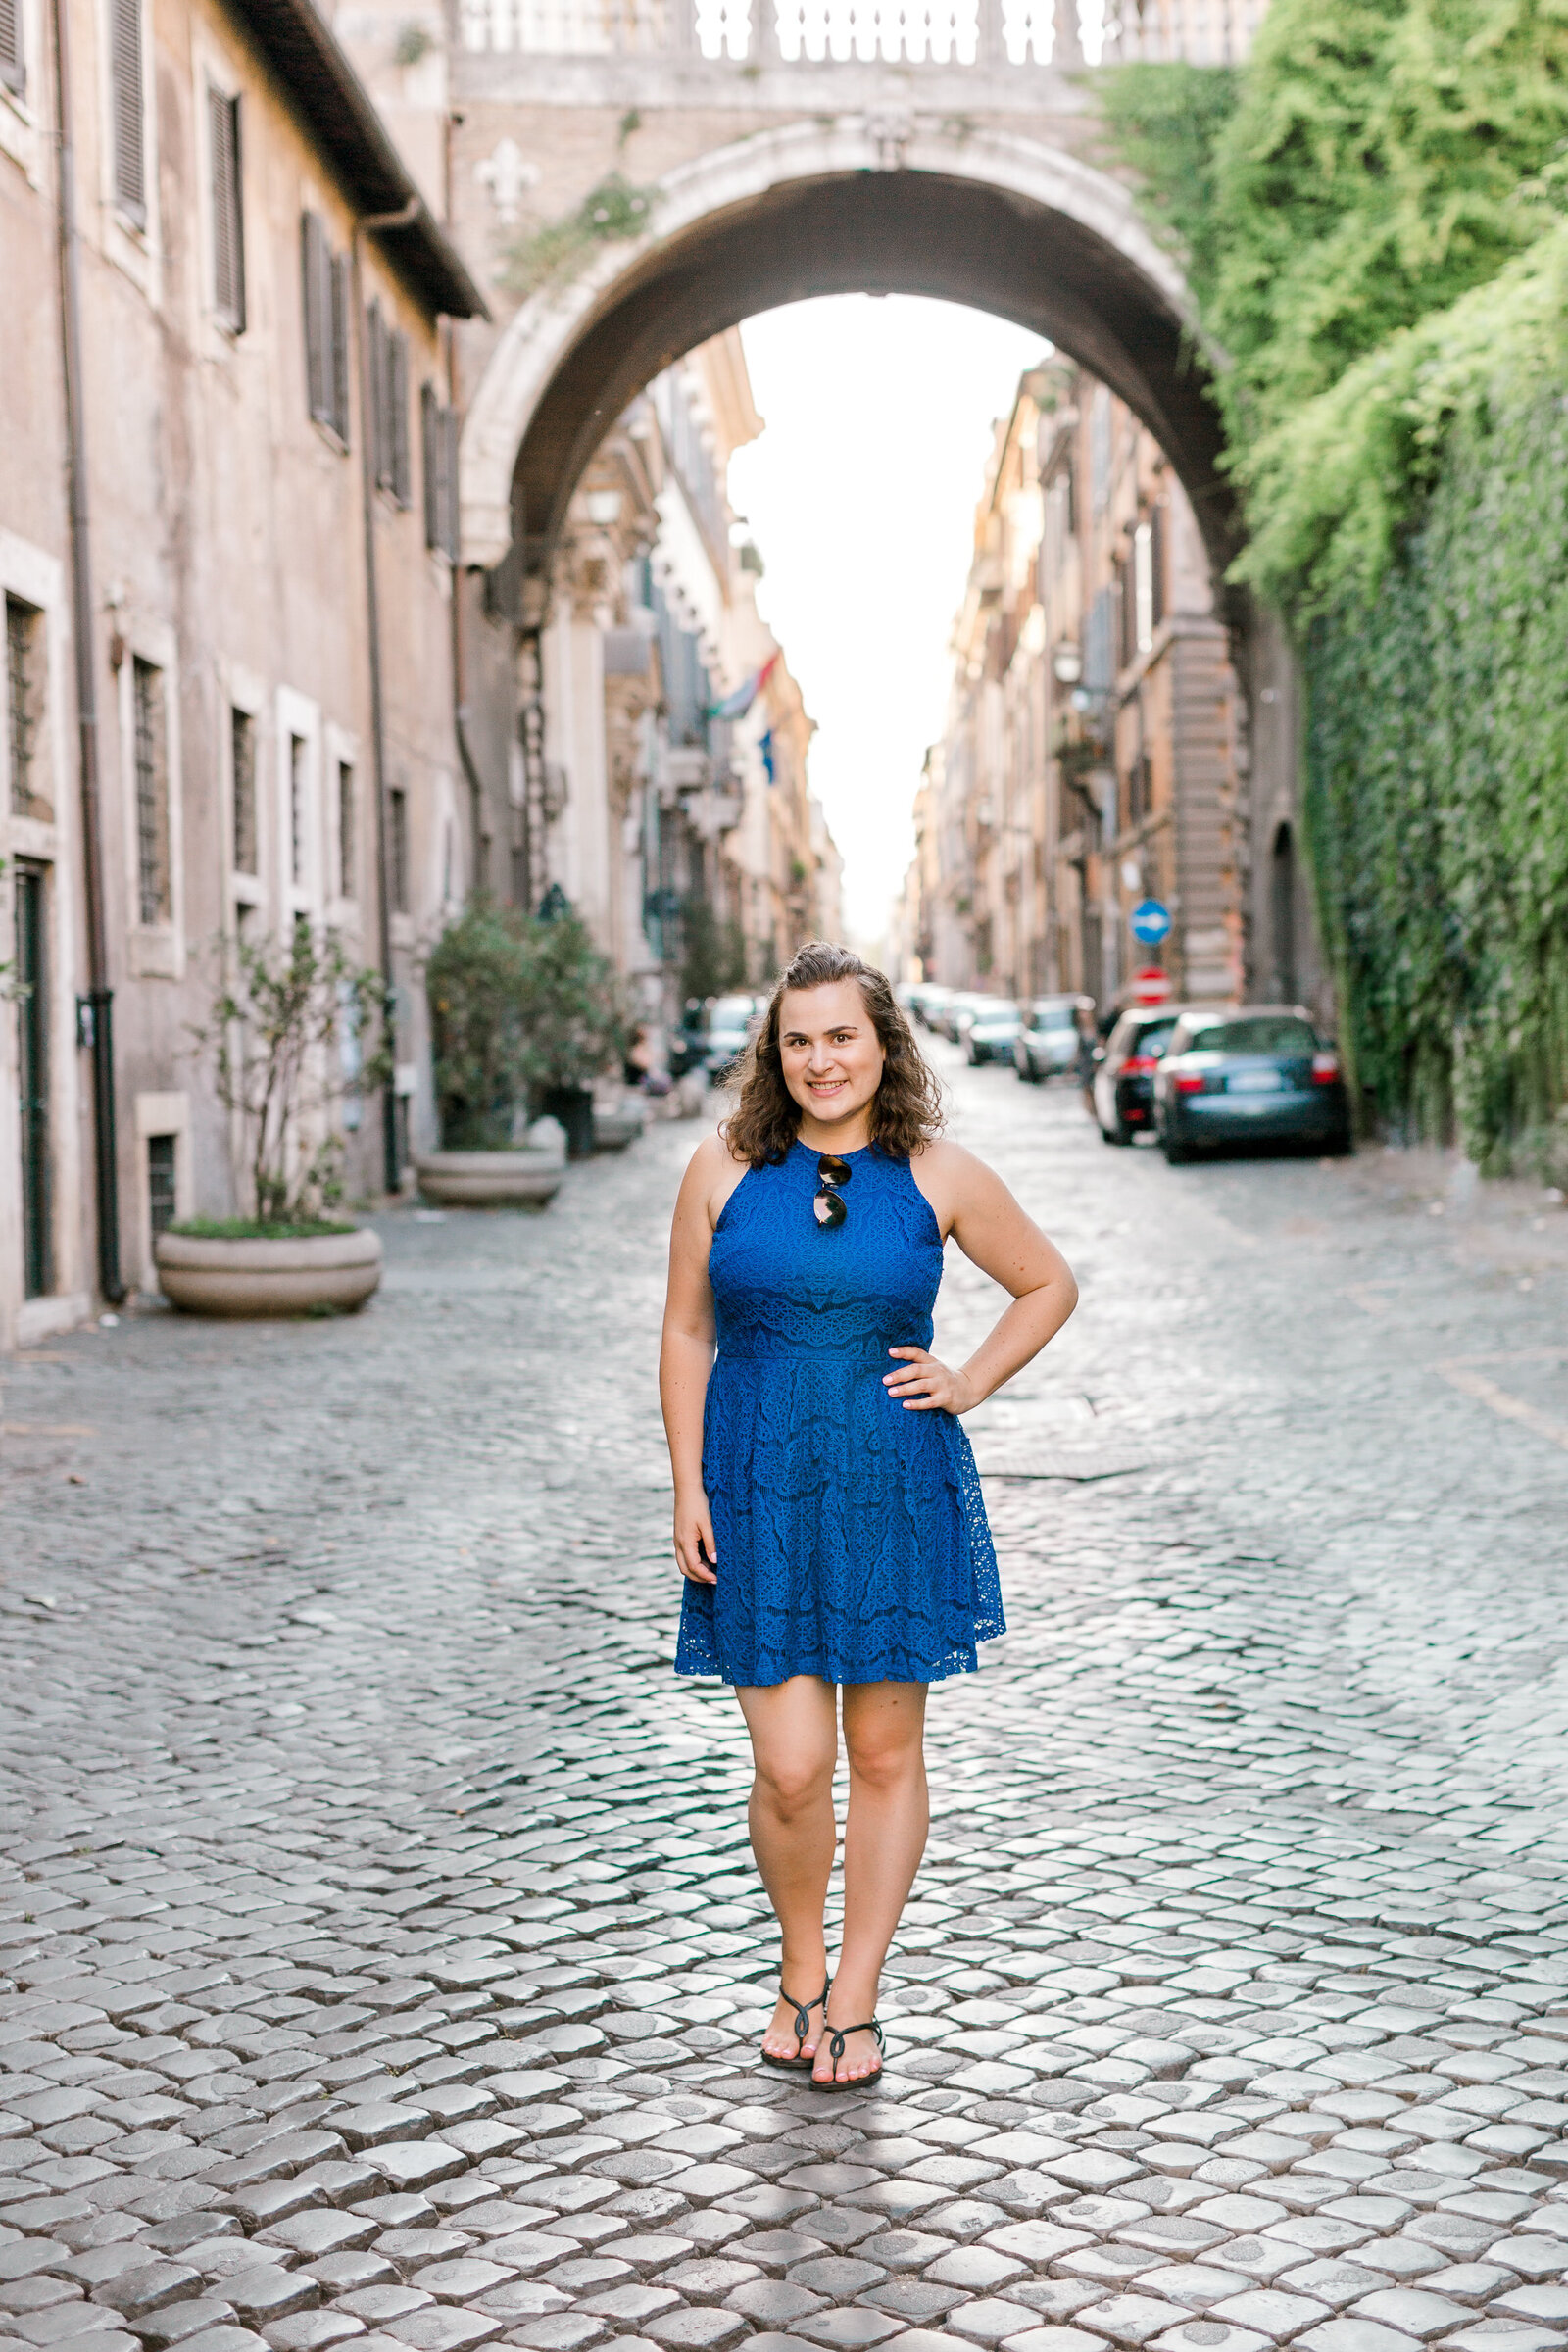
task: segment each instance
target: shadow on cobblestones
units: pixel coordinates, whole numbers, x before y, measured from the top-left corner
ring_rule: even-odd
[[[667,1210],[695,1131],[669,1127],[580,1172],[546,1218],[388,1217],[386,1290],[355,1322],[223,1328],[141,1315],[7,1368],[0,1602],[0,2346],[203,2352],[589,2347],[615,2335],[664,2347],[998,2344],[1024,2352],[1249,2352],[1297,2340],[1319,2352],[1536,2352],[1568,2336],[1568,1904],[1562,1888],[1568,1746],[1564,1279],[1348,1167],[1251,1162],[1173,1173],[1146,1152],[1104,1154],[1071,1098],[954,1072],[961,1124],[1068,1250],[1086,1301],[1061,1345],[969,1424],[988,1485],[1013,1633],[932,1703],[935,1835],[889,1974],[890,2068],[876,2096],[829,2104],[753,2065],[771,2000],[772,1938],[744,1839],[745,1740],[729,1694],[669,1677],[677,1597],[653,1375]],[[961,1351],[993,1312],[988,1285],[953,1263],[937,1347]],[[1520,1420],[1444,1370],[1477,1359]]]

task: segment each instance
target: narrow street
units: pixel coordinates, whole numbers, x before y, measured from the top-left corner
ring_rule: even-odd
[[[1104,1150],[1070,1090],[1030,1090],[939,1048],[960,1137],[996,1162],[1073,1262],[1084,1303],[1059,1345],[969,1424],[992,1510],[1012,1632],[932,1699],[933,1839],[881,2005],[891,2055],[876,2096],[830,2101],[753,2061],[773,1992],[771,1936],[745,1841],[746,1747],[730,1695],[670,1679],[677,1597],[654,1373],[668,1208],[698,1127],[671,1124],[574,1174],[543,1217],[404,1211],[384,1219],[386,1286],[361,1319],[225,1327],[150,1313],[74,1335],[5,1365],[0,1515],[0,2345],[309,2352],[357,2336],[381,2352],[462,2352],[490,2341],[573,2352],[616,2334],[664,2347],[994,2343],[1027,2352],[1247,2352],[1297,2340],[1320,2352],[1537,2352],[1568,2335],[1568,1367],[1564,1212],[1449,1199],[1390,1156],[1167,1168],[1154,1152]],[[961,1356],[995,1309],[996,1293],[952,1252],[937,1348]]]

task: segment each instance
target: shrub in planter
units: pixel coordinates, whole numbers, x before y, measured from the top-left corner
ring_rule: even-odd
[[[507,1151],[530,1108],[560,1118],[574,1158],[592,1150],[592,1081],[623,1052],[624,1034],[618,987],[612,965],[594,947],[586,926],[569,909],[540,917],[477,901],[444,931],[425,966],[432,1024],[435,1087],[444,1152]]]
[[[624,1059],[626,1031],[620,989],[612,963],[594,948],[588,929],[579,917],[567,910],[533,923],[533,954],[525,1020],[535,1099],[540,1109],[558,1118],[565,1130],[571,1158],[587,1157],[594,1149],[592,1084],[609,1066]]]
[[[532,926],[525,914],[477,901],[446,928],[426,961],[425,982],[431,1017],[434,1087],[443,1151],[503,1151],[511,1145],[519,1113],[526,1111],[532,1071],[524,1024],[528,1000]]]
[[[335,934],[318,935],[302,918],[286,942],[240,943],[222,950],[228,968],[197,1042],[211,1056],[215,1092],[236,1130],[236,1190],[248,1214],[225,1220],[192,1220],[159,1236],[157,1258],[164,1290],[176,1306],[229,1314],[287,1313],[358,1306],[379,1280],[380,1247],[377,1238],[331,1214],[342,1199],[340,1106],[385,1085],[392,1066],[383,984],[377,971],[353,964]]]

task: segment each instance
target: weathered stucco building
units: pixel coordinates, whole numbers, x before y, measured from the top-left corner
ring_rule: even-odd
[[[948,727],[928,760],[917,810],[918,846],[901,906],[902,953],[927,976],[1021,998],[1063,989],[1112,1003],[1136,967],[1159,961],[1181,996],[1230,998],[1259,987],[1276,996],[1322,993],[1308,958],[1311,925],[1285,822],[1271,836],[1267,921],[1258,925],[1247,717],[1210,561],[1190,502],[1158,442],[1108,388],[1077,366],[1055,359],[1024,373],[1010,415],[1000,423],[976,518],[974,558],[956,625]],[[1148,899],[1169,909],[1170,937],[1152,950],[1135,940],[1129,917]]]

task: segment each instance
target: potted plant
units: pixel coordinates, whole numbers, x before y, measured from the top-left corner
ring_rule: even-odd
[[[542,915],[532,924],[532,950],[524,1023],[534,1098],[540,1109],[559,1119],[566,1134],[568,1153],[573,1159],[590,1156],[595,1147],[593,1085],[610,1064],[623,1060],[626,1039],[619,986],[612,964],[593,945],[587,926],[561,899],[559,909]]]
[[[468,1205],[546,1204],[558,1189],[564,1175],[564,1139],[552,1120],[526,1126],[533,1064],[526,1028],[536,925],[518,911],[478,901],[448,926],[425,962],[425,983],[431,1017],[434,1088],[440,1128],[440,1149],[415,1156],[421,1194],[435,1201]]]
[[[232,1317],[357,1310],[379,1285],[382,1248],[376,1234],[331,1214],[342,1199],[340,1107],[384,1085],[392,1070],[384,984],[377,971],[352,965],[335,934],[318,935],[302,918],[285,943],[241,941],[224,951],[228,967],[198,1042],[211,1055],[217,1097],[229,1115],[236,1148],[236,1191],[251,1212],[231,1219],[186,1221],[158,1236],[155,1255],[162,1289],[176,1308]]]

